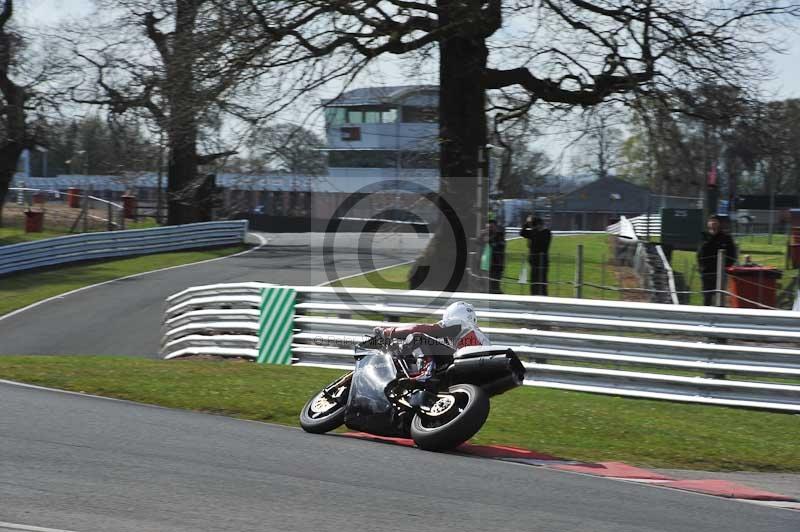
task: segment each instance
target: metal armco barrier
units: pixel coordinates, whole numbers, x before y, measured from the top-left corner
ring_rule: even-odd
[[[521,357],[528,371],[526,385],[606,394],[800,412],[800,321],[794,312],[597,301],[547,297],[359,289],[340,289],[317,287],[285,287],[296,292],[292,326],[291,353],[295,364],[325,367],[352,367],[352,348],[377,326],[410,320],[437,321],[445,306],[454,300],[470,301],[475,307],[483,329],[495,345],[511,346]],[[163,330],[162,356],[168,359],[191,355],[237,356],[252,359],[263,357],[262,303],[265,283],[239,283],[190,288],[167,299]]]
[[[218,246],[231,245],[243,242],[247,231],[247,222],[243,220],[200,223],[144,229],[120,231],[78,234],[4,246],[0,246],[0,275],[73,262],[91,260]]]

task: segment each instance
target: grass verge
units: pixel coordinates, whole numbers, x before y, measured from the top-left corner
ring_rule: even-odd
[[[370,288],[378,288],[408,290],[408,279],[412,265],[410,264],[404,264],[396,266],[339,281],[335,281],[330,284],[331,287]]]
[[[27,233],[20,229],[15,227],[0,227],[0,246],[49,238],[64,236],[68,234],[67,232],[56,230],[47,230],[36,233]]]
[[[58,227],[46,229],[41,232],[27,233],[23,228],[15,226],[0,227],[0,246],[49,238],[64,236],[77,233],[70,233],[67,227]],[[126,229],[143,229],[148,228],[159,227],[154,218],[142,218],[137,221],[128,221],[126,225]],[[93,232],[104,232],[105,228],[97,230],[96,228]]]
[[[591,461],[616,460],[647,467],[699,469],[800,472],[800,455],[796,451],[796,443],[800,438],[800,416],[759,411],[603,396],[572,392],[524,387],[494,398],[489,420],[473,442],[484,444],[497,443],[524,447],[570,459]],[[309,396],[342,373],[338,370],[261,365],[219,361],[164,361],[109,357],[1,357],[0,378],[166,406],[296,426],[298,413]]]
[[[0,315],[16,310],[38,301],[82,287],[134,274],[226,256],[240,252],[247,248],[243,245],[206,250],[173,252],[85,264],[81,264],[50,269],[15,274],[0,278]]]
[[[614,266],[608,264],[611,253],[608,235],[593,234],[589,235],[556,235],[551,242],[548,295],[559,297],[574,297],[574,292],[575,262],[578,244],[584,245],[584,282],[600,286],[620,286]],[[779,291],[785,291],[800,273],[797,269],[784,270],[787,237],[783,235],[773,235],[771,244],[765,235],[740,237],[737,241],[741,263],[747,254],[758,264],[775,267],[785,271],[777,286]],[[337,282],[330,286],[337,286],[389,289],[406,289],[410,265],[402,265]],[[515,239],[507,242],[506,262],[502,287],[504,293],[512,295],[528,295],[528,286],[517,283],[523,263],[527,261],[527,240]],[[675,271],[682,274],[688,285],[687,290],[698,292],[690,295],[690,305],[702,305],[701,283],[696,264],[695,251],[674,251],[671,265]],[[620,300],[622,292],[585,286],[583,292],[583,298],[588,299]],[[794,295],[790,295],[789,307]]]
[[[575,260],[578,244],[584,245],[584,281],[602,286],[614,286],[618,284],[614,272],[608,263],[609,255],[609,244],[608,235],[584,235],[555,236],[552,241],[548,277],[549,285],[548,289],[551,296],[574,297],[574,289],[572,285],[575,279]],[[394,267],[339,281],[330,285],[336,287],[348,287],[394,289],[408,289],[407,280],[411,265],[401,265]],[[506,264],[504,274],[504,280],[501,285],[504,293],[512,295],[529,295],[529,287],[518,282],[520,271],[528,256],[527,240],[522,239],[508,240],[506,251]],[[620,292],[603,290],[586,286],[584,290],[584,297],[590,299],[620,299]]]
[[[608,234],[590,234],[586,235],[553,235],[549,255],[548,282],[548,295],[559,297],[574,297],[575,293],[574,287],[577,251],[578,245],[583,245],[584,269],[583,267],[584,282],[600,286],[617,286],[618,282],[609,261],[612,256]],[[529,285],[518,283],[521,269],[528,261],[528,243],[526,239],[519,238],[507,241],[504,280],[501,285],[503,292],[510,295],[530,295]],[[587,299],[604,299],[617,300],[621,299],[621,292],[601,289],[590,286],[583,286],[583,297]]]

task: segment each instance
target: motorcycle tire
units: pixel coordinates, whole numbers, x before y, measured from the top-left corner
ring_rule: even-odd
[[[343,403],[334,403],[324,396],[322,390],[312,397],[305,405],[300,414],[300,424],[304,431],[316,434],[320,434],[328,432],[337,428],[343,424],[345,418],[346,400],[350,388],[349,379],[339,387],[335,393],[338,393],[346,399]],[[336,381],[341,381],[344,379],[339,379]]]
[[[487,419],[490,408],[489,398],[480,387],[469,384],[459,384],[449,387],[448,392],[438,394],[438,399],[431,408],[432,415],[424,413],[416,413],[412,421],[410,430],[413,441],[422,449],[436,451],[452,449],[465,442],[479,431]]]

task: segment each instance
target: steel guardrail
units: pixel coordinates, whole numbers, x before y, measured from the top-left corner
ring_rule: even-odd
[[[0,246],[0,275],[80,261],[103,259],[189,249],[231,245],[243,242],[247,231],[247,220],[233,220],[231,221],[209,222],[143,229],[79,234],[8,245]]]
[[[314,287],[291,287],[297,292],[292,344],[293,364],[342,368],[352,367],[352,348],[376,327],[395,324],[402,318],[434,322],[452,300],[469,300],[475,307],[484,330],[494,344],[514,348],[528,370],[526,385],[615,395],[800,412],[800,321],[794,312],[569,299],[537,296],[508,296],[481,294]],[[194,355],[208,355],[254,359],[259,355],[260,292],[268,283],[236,283],[189,288],[167,299],[162,334],[161,355],[168,359]],[[780,341],[782,345],[767,345],[771,341]]]

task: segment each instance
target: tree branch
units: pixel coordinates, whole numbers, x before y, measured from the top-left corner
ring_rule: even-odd
[[[227,151],[197,156],[197,165],[207,165],[221,158],[232,156],[237,154],[239,151],[231,150]]]
[[[605,98],[613,93],[633,90],[637,86],[653,79],[654,75],[653,70],[624,76],[604,75],[595,76],[593,84],[579,90],[562,89],[559,83],[551,80],[536,78],[526,67],[507,70],[487,69],[484,78],[484,87],[491,89],[498,89],[514,85],[518,85],[529,91],[537,98],[547,102],[586,106],[598,104]]]

